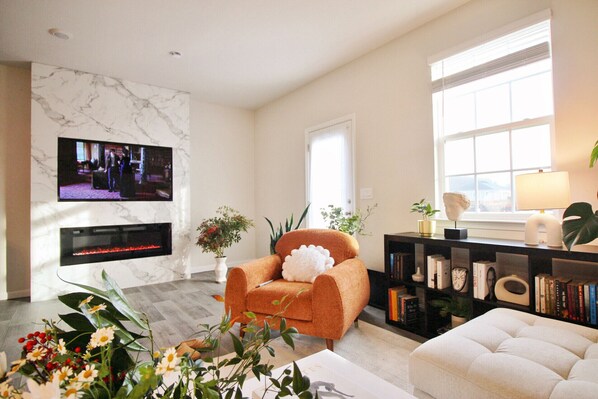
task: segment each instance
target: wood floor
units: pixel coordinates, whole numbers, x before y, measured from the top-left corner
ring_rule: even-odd
[[[214,283],[212,271],[192,275],[192,279],[125,289],[123,290],[128,299],[137,310],[144,312],[148,315],[156,343],[161,347],[169,347],[193,336],[199,324],[214,324],[219,322],[224,308],[222,303],[215,300],[212,295],[224,295],[225,284]],[[43,327],[41,323],[42,318],[58,320],[58,314],[69,313],[71,310],[57,300],[32,303],[26,298],[15,300],[0,301],[0,351],[5,351],[9,362],[20,357],[20,346],[17,342],[18,338]],[[360,314],[360,319],[422,343],[421,338],[385,324],[383,311],[369,306]],[[231,340],[223,340],[223,354],[233,351]]]

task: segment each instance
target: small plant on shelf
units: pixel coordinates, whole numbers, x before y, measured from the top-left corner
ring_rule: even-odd
[[[430,306],[440,309],[439,313],[441,317],[446,317],[451,314],[451,323],[452,327],[462,324],[468,320],[471,316],[471,302],[466,298],[458,296],[457,297],[434,299],[429,302]]]
[[[441,211],[437,209],[433,209],[432,205],[423,198],[418,202],[416,202],[411,205],[410,212],[415,213],[416,212],[422,214],[422,220],[418,220],[418,230],[420,235],[426,237],[430,237],[435,233],[436,225],[436,220],[429,220],[437,213]]]

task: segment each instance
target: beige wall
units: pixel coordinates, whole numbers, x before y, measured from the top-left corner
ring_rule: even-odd
[[[362,187],[373,187],[374,199],[365,201],[357,199],[357,206],[363,209],[369,204],[380,204],[366,226],[374,235],[359,238],[362,256],[370,269],[383,270],[383,234],[415,230],[417,216],[408,212],[409,204],[422,198],[434,199],[434,170],[431,97],[428,57],[472,40],[483,40],[484,34],[544,9],[551,8],[553,12],[553,47],[556,142],[556,168],[571,172],[573,200],[592,201],[596,207],[597,171],[587,169],[589,153],[597,136],[598,120],[598,56],[595,39],[598,35],[598,2],[591,0],[478,0],[467,4],[444,16],[346,65],[286,96],[263,107],[256,112],[255,138],[256,154],[256,213],[270,216],[275,220],[281,220],[293,211],[298,213],[305,205],[304,132],[308,127],[352,113],[356,114],[356,192]],[[256,237],[258,255],[267,254],[268,228],[259,226]],[[495,224],[472,229],[474,233],[485,234],[504,227]],[[522,226],[510,224],[508,229],[522,230]]]
[[[246,216],[255,219],[254,190],[254,142],[253,138],[254,112],[246,110],[204,103],[191,99],[191,106],[191,211],[192,241],[195,242],[197,235],[195,230],[204,218],[213,217],[218,206],[225,205],[233,207]],[[224,251],[228,257],[227,264],[232,265],[244,260],[255,258],[255,229],[252,228],[248,233],[243,233],[241,242]],[[191,271],[210,270],[214,268],[214,259],[212,254],[203,254],[198,246],[191,248]],[[261,224],[263,220],[256,220],[256,224]]]
[[[29,203],[30,199],[30,141],[31,87],[29,71],[0,65],[0,225],[0,299],[27,296],[29,291],[29,268],[30,260],[29,247],[30,225]]]

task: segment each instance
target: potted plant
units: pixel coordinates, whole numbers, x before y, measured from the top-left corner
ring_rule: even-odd
[[[196,245],[200,246],[203,253],[214,253],[216,260],[215,273],[217,282],[221,283],[226,281],[226,274],[227,270],[226,261],[226,256],[224,256],[224,249],[229,248],[232,244],[240,241],[241,237],[241,232],[247,232],[249,228],[253,226],[253,221],[247,218],[231,207],[225,206],[220,206],[216,212],[218,216],[203,220],[197,229],[199,235],[197,239]]]
[[[270,254],[272,255],[276,253],[275,247],[277,242],[281,238],[283,234],[292,230],[297,230],[300,226],[306,216],[308,211],[311,204],[308,204],[301,215],[297,223],[293,229],[294,216],[292,213],[290,219],[285,219],[284,231],[283,228],[282,223],[279,223],[278,229],[275,229],[272,222],[266,216],[265,218],[269,225],[271,229],[270,240]]]
[[[269,391],[274,395],[289,397],[294,394],[302,398],[313,398],[309,393],[310,382],[308,377],[302,375],[297,365],[280,375],[272,375],[273,366],[270,362],[267,353],[273,356],[271,325],[280,327],[280,335],[286,344],[293,348],[296,329],[288,326],[281,314],[291,302],[281,300],[280,313],[258,323],[254,314],[245,328],[247,333],[242,340],[232,333],[233,322],[230,315],[224,315],[219,323],[214,325],[200,325],[201,359],[196,361],[188,352],[181,353],[175,347],[163,348],[155,342],[147,316],[133,309],[121,289],[106,273],[102,272],[104,290],[72,283],[88,292],[77,292],[59,296],[61,302],[72,309],[71,313],[59,315],[60,322],[43,319],[43,328],[18,339],[23,348],[20,360],[14,362],[9,373],[3,363],[0,378],[0,396],[14,398],[113,398],[132,399],[155,398],[203,398],[220,399],[241,397],[243,384],[251,374],[264,380]],[[223,336],[230,336],[234,346],[234,354],[224,357],[218,355]],[[20,374],[25,378],[14,378],[12,374]],[[4,353],[0,353],[0,360],[5,360]]]
[[[430,220],[430,218],[440,211],[436,209],[433,209],[430,203],[425,201],[425,197],[418,202],[413,203],[411,207],[411,213],[416,212],[421,214],[423,219],[418,220],[418,231],[421,236],[426,237],[430,237],[434,235],[436,228],[436,220]]]
[[[598,211],[594,212],[590,203],[582,202],[577,202],[570,205],[565,211],[563,215],[563,221],[562,225],[563,235],[563,240],[569,251],[575,245],[586,244],[598,238]],[[596,141],[590,156],[590,168],[594,167],[598,159],[598,141]]]
[[[377,203],[372,206],[368,206],[363,214],[359,208],[354,212],[344,212],[342,207],[335,207],[334,205],[330,205],[326,208],[321,208],[321,214],[324,220],[324,222],[328,224],[328,228],[346,233],[352,235],[358,234],[361,235],[368,235],[364,233],[365,229],[365,222],[369,217],[377,206]]]
[[[471,317],[471,302],[466,298],[458,296],[457,297],[434,299],[429,302],[432,307],[435,307],[440,309],[439,313],[441,317],[445,317],[451,314],[451,328],[454,328],[466,322]]]

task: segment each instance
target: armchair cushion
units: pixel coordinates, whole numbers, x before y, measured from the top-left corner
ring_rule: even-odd
[[[285,260],[282,266],[282,275],[284,279],[288,281],[313,282],[318,275],[333,267],[334,263],[334,259],[328,255],[330,255],[329,251],[319,246],[309,245],[309,248],[302,244],[299,248],[291,251],[291,255],[286,256]]]
[[[311,283],[299,282],[290,282],[283,279],[280,279],[266,285],[252,290],[247,294],[247,309],[258,314],[267,314],[272,315],[280,312],[286,304],[290,303],[283,316],[288,319],[292,319],[308,321],[313,320],[312,307],[312,298],[313,286]],[[286,295],[286,300],[280,305],[273,305],[273,300],[282,300]],[[298,296],[297,293],[301,290],[303,290]]]

